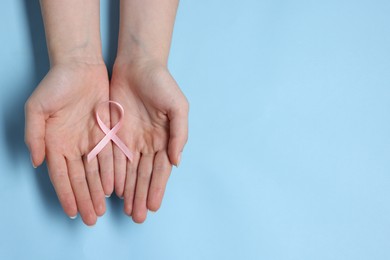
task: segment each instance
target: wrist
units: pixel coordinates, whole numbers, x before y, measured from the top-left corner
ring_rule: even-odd
[[[56,75],[64,75],[65,77],[64,79],[69,77],[71,78],[75,75],[79,75],[75,77],[88,78],[92,82],[98,81],[101,82],[108,81],[108,77],[106,65],[103,63],[92,63],[84,58],[78,58],[71,59],[61,60],[61,62],[51,64],[49,73],[56,73]]]
[[[122,57],[118,56],[115,61],[113,69],[114,75],[125,75],[128,77],[136,77],[142,74],[155,75],[159,71],[166,71],[168,70],[167,66],[157,59],[152,58],[143,56],[135,58],[135,57],[130,58],[126,57]]]
[[[51,52],[49,53],[50,63],[51,67],[62,64],[70,64],[74,63],[90,65],[105,65],[103,58],[101,54],[101,53],[96,52],[76,50],[71,50],[73,51],[63,51]]]
[[[167,63],[165,60],[155,56],[137,53],[131,52],[133,53],[118,53],[117,57],[116,57],[114,65],[115,67],[119,66],[123,66],[131,68],[137,68],[154,67],[158,67],[162,68],[167,69]]]
[[[99,1],[95,0],[84,0],[82,1],[76,0],[56,1],[44,0],[40,0],[41,4],[42,14],[44,22],[46,39],[51,66],[58,64],[71,62],[75,61],[94,64],[102,62],[100,31],[99,8]]]
[[[170,53],[160,46],[156,46],[150,43],[152,41],[145,41],[144,39],[145,37],[138,36],[137,38],[134,34],[131,38],[129,35],[122,36],[125,34],[120,33],[118,41],[118,49],[117,53],[116,62],[131,64],[152,63],[161,64],[159,65],[167,67],[168,53]]]
[[[48,46],[48,50],[51,66],[53,66],[57,64],[70,63],[74,62],[90,64],[104,64],[104,59],[103,61],[101,46],[99,37],[91,37],[91,38],[83,36],[74,36],[64,40],[56,39],[55,36],[47,39]]]

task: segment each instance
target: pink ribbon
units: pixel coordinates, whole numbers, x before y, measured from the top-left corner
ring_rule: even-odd
[[[124,114],[124,110],[122,106],[117,102],[113,101],[108,101],[101,104],[100,105],[107,103],[110,103],[117,106],[119,108],[120,112],[120,118],[117,124],[111,129],[108,128],[103,122],[100,118],[98,113],[98,109],[96,109],[96,117],[98,124],[102,131],[106,134],[102,140],[97,144],[87,156],[87,161],[89,162],[94,158],[96,157],[98,153],[100,153],[103,148],[112,140],[122,151],[131,162],[133,158],[134,157],[132,153],[116,134],[122,126],[122,122]]]

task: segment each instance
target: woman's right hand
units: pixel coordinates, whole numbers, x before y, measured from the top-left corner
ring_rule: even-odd
[[[96,105],[109,99],[109,82],[106,68],[103,61],[98,63],[90,64],[83,62],[73,61],[54,65],[27,101],[25,107],[26,118],[25,141],[31,153],[32,162],[34,167],[39,166],[46,157],[50,177],[62,206],[67,215],[72,218],[79,212],[85,224],[94,226],[98,217],[105,213],[105,195],[109,196],[113,192],[114,182],[112,147],[110,142],[89,164],[86,160],[86,154],[105,136],[97,125],[94,115],[94,110]],[[109,112],[107,108],[100,116],[107,126],[110,127],[110,117]]]

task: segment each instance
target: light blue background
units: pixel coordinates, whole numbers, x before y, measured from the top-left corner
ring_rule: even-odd
[[[162,208],[157,214],[150,214],[143,225],[135,224],[122,213],[122,200],[109,198],[107,212],[93,228],[85,227],[80,218],[72,222],[62,211],[49,180],[45,166],[35,170],[31,167],[28,154],[23,142],[24,102],[48,69],[48,63],[41,19],[37,1],[1,1],[0,6],[0,104],[0,194],[1,198],[0,223],[0,259],[288,259],[301,260],[324,259],[390,259],[390,1],[361,1],[328,0],[324,1],[261,0],[229,1],[182,1],[179,8],[170,59],[170,69],[191,102],[190,125],[190,138],[179,169],[175,169],[171,177]],[[105,58],[110,65],[115,57],[118,1],[104,0],[102,4],[102,34]]]

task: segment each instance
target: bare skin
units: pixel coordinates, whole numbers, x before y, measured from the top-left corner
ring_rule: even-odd
[[[110,84],[101,53],[99,18],[99,0],[64,0],[60,1],[41,0],[41,4],[51,64],[51,69],[30,97],[26,103],[26,124],[25,139],[31,154],[33,166],[39,166],[46,157],[50,177],[66,214],[72,218],[79,213],[86,225],[95,225],[98,216],[103,215],[106,209],[104,195],[111,195],[114,189],[117,195],[124,198],[124,210],[127,215],[131,215],[135,222],[142,223],[146,218],[148,210],[155,211],[160,208],[168,179],[173,165],[179,166],[182,152],[188,136],[188,102],[166,67],[178,0],[149,0],[141,1],[131,0],[121,0],[121,16],[118,52]],[[130,163],[119,148],[109,143],[91,163],[86,162],[86,156],[104,135],[97,125],[94,113],[96,106],[110,99],[119,102],[124,108],[123,126],[117,134],[134,154],[134,160]],[[108,107],[98,113],[109,128],[118,122],[118,111]]]
[[[105,209],[105,200],[104,196],[112,193],[114,184],[112,148],[110,143],[91,164],[85,162],[84,157],[104,135],[96,125],[93,113],[96,104],[109,99],[109,83],[106,69],[101,54],[99,19],[99,0],[74,0],[60,1],[42,0],[41,4],[45,27],[51,65],[49,72],[26,102],[26,120],[25,141],[31,153],[32,162],[34,167],[39,166],[46,157],[50,177],[64,211],[70,217],[75,217],[79,212],[86,225],[95,225],[98,216],[104,215]],[[108,109],[102,116],[107,124],[110,124]]]
[[[71,217],[76,216],[78,211],[86,225],[93,225],[99,216],[103,215],[105,211],[105,195],[99,172],[99,166],[102,173],[102,178],[106,184],[106,193],[110,193],[112,189],[113,178],[112,171],[112,150],[108,146],[99,155],[100,164],[96,158],[88,164],[84,157],[104,135],[96,125],[93,113],[95,104],[108,100],[108,81],[105,65],[69,64],[61,64],[53,67],[34,92],[26,104],[27,125],[26,129],[34,130],[34,123],[40,128],[44,125],[43,138],[45,143],[44,152],[46,156],[50,177],[65,212]],[[40,149],[40,144],[33,144],[41,138],[29,137],[35,134],[27,131],[27,143]],[[101,115],[109,126],[109,117],[108,110]],[[35,156],[37,164],[43,159]]]
[[[125,112],[125,118],[123,128],[118,134],[135,153],[135,159],[133,163],[129,162],[117,147],[114,147],[115,189],[117,195],[124,198],[124,210],[127,215],[131,216],[135,222],[142,223],[146,218],[148,210],[155,211],[160,208],[172,165],[179,165],[182,151],[187,140],[188,134],[188,116],[189,104],[179,87],[169,72],[167,65],[175,17],[178,4],[178,0],[147,0],[143,1],[129,0],[122,0],[120,7],[120,27],[118,45],[118,52],[110,86],[110,99],[120,102],[124,106]],[[111,111],[112,124],[117,120],[115,111]]]
[[[169,150],[172,157],[176,153],[180,155],[182,147],[187,140],[187,128],[188,102],[178,86],[166,68],[158,64],[151,63],[132,65],[116,63],[110,91],[110,98],[122,104],[126,112],[124,117],[123,126],[118,135],[135,154],[133,162],[129,162],[117,147],[114,147],[115,169],[115,191],[120,196],[124,196],[125,204],[124,212],[132,217],[135,222],[140,223],[144,221],[147,214],[147,210],[156,211],[160,208],[166,186],[172,167],[169,154]],[[117,118],[117,112],[111,111],[113,123]]]

